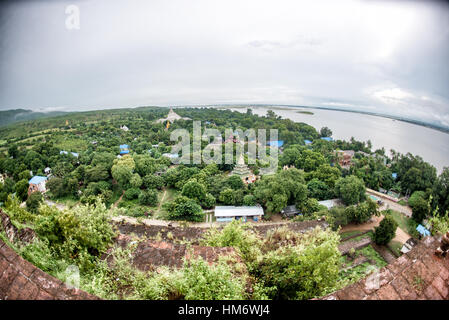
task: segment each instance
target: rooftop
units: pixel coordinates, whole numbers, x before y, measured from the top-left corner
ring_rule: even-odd
[[[260,216],[264,215],[263,208],[259,206],[216,206],[215,209],[215,216],[218,217],[225,217],[246,216]]]
[[[41,176],[35,176],[33,177],[29,180],[30,185],[31,184],[40,184],[42,182],[47,180],[47,177]]]
[[[267,142],[267,146],[268,145],[272,147],[277,147],[279,148],[283,146],[284,142],[283,140],[279,140],[277,141],[271,141]]]

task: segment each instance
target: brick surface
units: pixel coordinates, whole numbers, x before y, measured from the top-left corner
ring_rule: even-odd
[[[394,288],[391,284],[388,284],[382,287],[376,292],[379,299],[384,300],[401,300],[400,296],[397,293]]]
[[[59,280],[47,274],[19,256],[2,241],[0,239],[0,299],[17,300],[45,300],[64,299],[69,300],[78,299],[82,300],[99,299],[81,290],[70,290]]]
[[[357,283],[352,285],[339,292],[337,292],[337,295],[340,300],[362,300],[366,295],[361,286]]]
[[[445,281],[441,278],[438,276],[437,275],[431,284],[439,293],[444,299],[448,298],[448,295],[449,291]]]
[[[402,300],[412,300],[416,299],[417,295],[414,288],[412,287],[404,277],[400,275],[400,276],[396,277],[392,282],[391,280],[391,284],[399,295]]]
[[[28,281],[24,276],[19,273],[18,273],[14,279],[7,292],[8,298],[10,300],[15,300],[19,299],[20,296]]]
[[[7,296],[7,293],[10,286],[14,280],[18,272],[14,266],[10,265],[9,266],[5,271],[4,271],[2,276],[0,279],[0,296],[4,296],[3,297]]]
[[[441,300],[443,299],[436,289],[431,285],[429,285],[424,291],[424,295],[430,300]]]
[[[444,299],[449,300],[449,256],[445,258],[437,257],[434,253],[439,244],[435,239],[427,238],[422,241],[408,253],[403,255],[387,267],[380,270],[379,275],[379,288],[367,288],[366,285],[371,283],[368,278],[363,279],[356,283],[331,294],[342,299],[355,299],[374,300],[378,299],[397,300],[439,300]],[[362,288],[361,292],[358,288]]]

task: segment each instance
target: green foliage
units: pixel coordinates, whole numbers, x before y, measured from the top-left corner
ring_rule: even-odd
[[[29,185],[27,180],[24,179],[19,181],[15,184],[15,189],[16,195],[21,201],[25,201],[27,199],[28,193],[28,189]]]
[[[161,176],[153,175],[148,175],[143,178],[143,184],[145,188],[150,189],[157,189],[161,190],[163,188],[164,184],[164,180]]]
[[[207,263],[201,257],[185,261],[183,268],[179,270],[162,267],[156,272],[143,272],[133,267],[130,258],[133,252],[132,248],[123,249],[118,246],[111,251],[110,258],[113,262],[113,267],[109,268],[106,261],[99,262],[97,268],[88,279],[82,279],[82,288],[105,299],[116,299],[120,298],[162,300],[173,299],[196,300],[216,300],[243,299],[247,298],[245,291],[245,277],[241,275],[237,276],[229,263],[222,259],[213,265]]]
[[[307,198],[308,192],[305,182],[303,172],[297,169],[294,168],[282,171],[273,175],[265,176],[259,181],[256,182],[253,193],[257,202],[264,205],[269,213],[278,213],[289,204],[295,204],[300,207],[304,205]]]
[[[319,200],[324,200],[328,199],[332,197],[332,193],[330,188],[329,188],[327,184],[316,178],[311,179],[307,184],[307,188],[309,192],[309,196],[315,198]]]
[[[246,224],[238,220],[233,220],[220,230],[216,228],[209,229],[203,236],[202,244],[217,247],[233,247],[237,249],[243,258],[248,264],[248,266],[255,261],[260,254],[261,240],[248,224]]]
[[[423,191],[415,191],[410,197],[408,200],[408,204],[413,208],[421,199],[426,200],[426,193]]]
[[[278,299],[308,299],[319,296],[328,288],[335,285],[338,277],[340,258],[341,255],[338,249],[339,237],[337,233],[316,228],[313,231],[303,234],[300,241],[295,245],[287,246],[283,246],[274,251],[270,251],[264,256],[260,262],[258,270],[258,275],[266,286],[273,288],[269,298]]]
[[[398,225],[394,219],[389,215],[388,215],[380,222],[379,226],[375,227],[374,238],[375,243],[381,245],[387,245],[394,237],[395,236]]]
[[[367,200],[361,203],[356,206],[351,206],[346,208],[346,214],[348,217],[348,221],[358,223],[364,223],[368,221],[373,215],[377,215],[377,204],[373,201],[369,199],[367,199]]]
[[[230,188],[234,190],[238,190],[244,188],[245,185],[244,184],[241,177],[237,175],[233,175],[228,178],[227,182]]]
[[[445,234],[448,230],[449,232],[449,215],[447,211],[446,210],[446,214],[442,215],[438,215],[438,209],[436,209],[433,213],[432,217],[429,218],[429,223],[431,227],[432,234]]]
[[[130,186],[133,188],[140,188],[142,184],[142,180],[138,173],[134,173],[131,178],[130,181]]]
[[[196,203],[196,201],[191,199],[184,196],[179,196],[172,202],[167,204],[166,207],[169,214],[168,218],[172,220],[179,220],[194,221],[199,222],[204,221],[204,214],[202,211],[201,206]]]
[[[418,198],[413,202],[412,211],[412,219],[416,221],[417,223],[421,223],[426,217],[429,214],[430,210],[430,206],[427,200],[426,200],[422,198]]]
[[[433,188],[433,194],[434,200],[433,209],[439,208],[438,213],[443,216],[449,212],[449,167],[444,167],[443,171],[435,182]]]
[[[226,188],[220,193],[219,197],[219,201],[226,205],[234,205],[235,203],[235,192],[234,190],[230,188]]]
[[[27,201],[26,199],[26,204],[29,211],[35,213],[36,213],[40,205],[43,201],[43,197],[41,192],[37,191],[35,191],[29,195]]]
[[[139,197],[140,193],[141,193],[139,189],[135,188],[130,188],[125,191],[124,196],[127,200],[131,200],[136,199]]]
[[[254,206],[256,204],[256,200],[254,196],[249,194],[250,195],[245,195],[243,199],[243,205],[248,206]]]
[[[208,193],[207,193],[204,200],[203,199],[202,206],[209,209],[215,206],[216,200],[214,196],[212,194]]]
[[[78,206],[72,209],[61,212],[57,209],[53,207],[44,206],[39,210],[39,214],[36,220],[35,229],[39,236],[49,242],[56,255],[64,259],[68,260],[72,259],[77,262],[80,268],[84,270],[91,268],[97,256],[104,252],[110,244],[115,233],[110,222],[110,214],[102,203],[98,202],[93,206],[89,205],[85,206]]]
[[[206,194],[206,189],[204,185],[200,183],[199,183],[195,180],[190,180],[183,186],[182,191],[182,195],[194,200],[198,203],[200,203],[205,200]]]
[[[365,186],[362,180],[352,175],[344,178],[340,178],[336,183],[335,188],[336,193],[343,201],[347,205],[351,205],[359,203],[365,199]]]
[[[140,204],[145,205],[153,206],[157,205],[158,201],[158,195],[156,191],[154,190],[149,190],[145,191],[141,191],[138,197],[139,201]]]
[[[332,130],[327,127],[322,127],[320,130],[320,136],[323,137],[331,137],[332,135]]]
[[[232,273],[230,267],[223,261],[210,267],[201,257],[195,260],[190,260],[185,262],[183,270],[184,278],[180,285],[179,290],[186,300],[228,300],[245,299],[245,277],[235,277]]]

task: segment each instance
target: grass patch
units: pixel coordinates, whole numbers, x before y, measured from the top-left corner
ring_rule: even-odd
[[[373,231],[369,231],[369,232],[362,234],[356,237],[352,238],[346,241],[355,242],[359,241],[364,238],[369,238],[373,239]]]
[[[390,210],[386,210],[386,212],[390,213],[394,220],[398,223],[398,227],[409,234],[410,235],[414,238],[419,238],[419,233],[415,230],[418,225],[413,219],[409,218],[403,214],[399,212],[389,209]]]
[[[343,232],[339,234],[341,239],[344,239],[355,235],[359,235],[363,232],[358,230],[352,230],[354,231],[349,231]]]
[[[403,206],[407,206],[409,204],[403,199],[402,199],[397,202],[397,203]]]
[[[389,265],[388,264],[376,250],[370,245],[368,246],[363,248],[357,251],[358,254],[361,254],[367,258],[375,262],[376,267],[381,268],[387,265]]]
[[[392,240],[387,245],[388,248],[398,257],[402,255],[401,251],[403,244],[398,241]]]

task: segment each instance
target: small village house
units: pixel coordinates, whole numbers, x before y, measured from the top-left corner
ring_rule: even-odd
[[[47,177],[41,176],[33,176],[29,181],[28,195],[34,192],[38,191],[42,193],[45,193],[46,191],[46,187]]]
[[[231,221],[235,219],[241,219],[246,222],[249,218],[254,221],[258,221],[264,214],[263,208],[260,206],[216,206],[215,208],[214,215],[217,222],[227,222]]]

